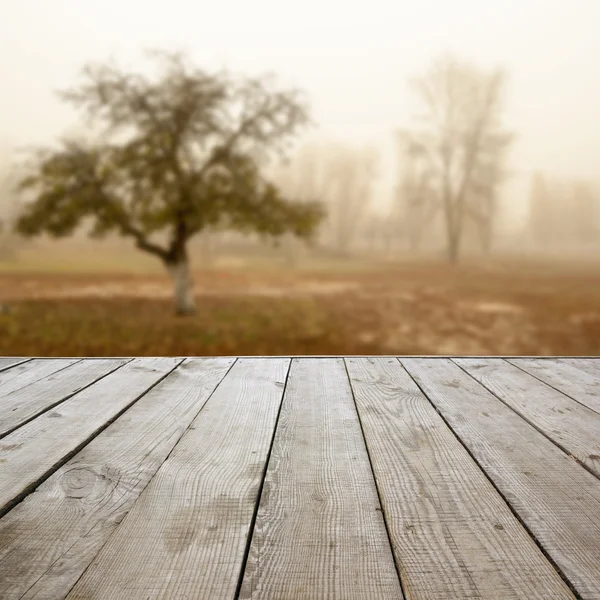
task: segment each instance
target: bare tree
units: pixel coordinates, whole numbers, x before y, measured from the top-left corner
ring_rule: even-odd
[[[362,221],[368,213],[375,181],[378,171],[379,158],[376,152],[371,149],[358,150],[350,148],[339,147],[333,156],[328,178],[330,191],[327,197],[330,201],[330,223],[334,246],[341,255],[346,255],[355,242]]]
[[[598,238],[598,221],[600,209],[598,199],[591,185],[584,181],[577,182],[553,180],[540,173],[536,173],[533,177],[530,195],[530,205],[529,226],[534,239],[539,245],[550,246],[565,243],[581,243],[592,242]]]
[[[365,224],[363,233],[367,248],[370,252],[382,252],[390,257],[394,242],[399,238],[397,225],[398,221],[395,214],[395,208],[391,207],[387,213],[382,214],[371,211],[364,219]]]
[[[529,229],[534,242],[544,244],[547,240],[546,238],[553,228],[551,220],[553,215],[553,211],[551,211],[549,190],[543,173],[537,172],[533,174],[530,191],[529,212]]]
[[[323,245],[334,248],[339,255],[346,256],[356,242],[367,217],[377,171],[379,157],[372,148],[358,149],[334,142],[308,144],[301,147],[287,165],[279,167],[273,171],[272,178],[287,195],[300,204],[318,197],[327,209],[327,216],[320,229],[320,240]],[[283,245],[286,255],[294,257],[301,241],[283,237]]]
[[[599,239],[600,227],[599,221],[600,213],[600,206],[598,197],[590,183],[583,181],[572,183],[572,201],[573,229],[572,233],[575,240],[583,243],[595,241]]]
[[[413,139],[409,132],[399,131],[400,167],[400,179],[397,189],[396,203],[398,211],[402,216],[405,231],[411,251],[416,251],[420,248],[424,233],[435,217],[439,210],[439,204],[432,188],[432,171],[425,150],[419,142]]]
[[[432,195],[433,201],[442,211],[446,231],[448,259],[452,262],[458,261],[466,221],[470,219],[484,232],[483,239],[490,240],[495,204],[493,200],[500,181],[497,176],[512,138],[502,127],[502,103],[505,78],[502,71],[496,70],[489,72],[447,56],[435,62],[428,72],[412,82],[424,109],[418,125],[406,136],[410,141],[412,156],[424,157],[426,163],[427,189]]]
[[[501,160],[494,160],[490,162],[479,161],[473,175],[472,193],[473,199],[471,212],[478,230],[481,246],[484,253],[490,255],[492,248],[495,222],[498,206],[498,197],[499,187],[509,174],[501,168]]]

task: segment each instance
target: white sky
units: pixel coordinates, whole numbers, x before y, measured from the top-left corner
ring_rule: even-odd
[[[283,0],[0,0],[0,143],[17,145],[45,142],[64,131],[72,122],[72,114],[53,96],[53,90],[70,85],[84,62],[115,56],[127,66],[137,67],[143,48],[157,47],[188,50],[197,63],[208,68],[222,66],[250,74],[276,72],[283,82],[307,90],[322,135],[375,145],[383,151],[386,167],[383,196],[393,176],[393,129],[406,124],[411,115],[407,78],[422,71],[438,55],[448,50],[486,66],[505,66],[510,76],[506,123],[519,134],[512,155],[512,166],[526,173],[539,169],[553,172],[558,176],[599,179],[600,151],[600,0],[303,0],[295,3]],[[514,204],[517,211],[523,204],[523,186],[516,183]]]

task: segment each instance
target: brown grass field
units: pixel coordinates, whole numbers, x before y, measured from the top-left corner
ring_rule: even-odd
[[[0,354],[9,356],[258,355],[410,354],[515,355],[600,355],[600,268],[542,263],[470,263],[455,267],[433,262],[407,262],[395,265],[376,263],[344,269],[222,266],[198,271],[195,276],[199,312],[191,318],[173,316],[170,283],[159,271],[133,274],[121,273],[104,268],[91,275],[71,269],[37,272],[34,268],[0,270]]]

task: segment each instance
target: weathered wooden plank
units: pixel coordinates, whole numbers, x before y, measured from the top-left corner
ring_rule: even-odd
[[[171,373],[47,480],[33,493],[0,520],[0,588],[3,600],[30,598],[50,600],[64,598],[131,507],[233,363],[233,358],[216,359],[190,359]]]
[[[16,430],[0,441],[0,515],[5,513],[20,499],[35,488],[43,480],[67,460],[117,416],[182,361],[178,359],[164,358],[160,359],[136,359],[56,407]],[[124,360],[111,361],[117,366]]]
[[[405,366],[532,533],[582,597],[588,600],[600,598],[600,493],[600,481],[571,458],[450,360],[444,359],[401,359]]]
[[[228,600],[234,597],[266,461],[280,405],[289,360],[258,359],[236,361],[236,363],[132,508],[71,592],[67,598],[124,599],[128,600],[158,598]]]
[[[343,361],[339,359],[293,359],[281,413],[267,472],[240,596],[245,599],[278,600],[284,598],[299,600],[340,599],[361,600],[402,598],[402,593],[382,515],[375,484]]]
[[[23,389],[64,369],[82,360],[74,357],[73,359],[35,359],[0,372],[0,417],[6,412],[4,407],[3,398],[21,389]]]
[[[471,457],[396,359],[357,358],[346,360],[375,475],[407,600],[445,600],[471,598],[506,600],[563,599],[574,598],[569,589]]]
[[[126,363],[129,359],[115,360],[110,360],[99,359],[79,361],[29,385],[16,390],[0,399],[0,405],[2,409],[2,415],[0,419],[0,439],[42,413],[56,406]]]
[[[600,377],[600,357],[587,357],[585,358],[560,358],[552,359],[561,365],[569,365],[587,373],[593,377],[596,382]]]
[[[0,359],[0,371],[3,371],[15,366],[22,364],[31,360],[30,358],[20,357],[19,358],[15,357],[4,357]]]
[[[591,372],[586,372],[586,364],[590,362],[579,359],[578,363],[571,364],[562,360],[547,359],[543,360],[529,359],[522,359],[509,359],[509,362],[557,389],[589,408],[600,414],[600,368],[596,373],[595,377]]]
[[[600,414],[577,402],[513,365],[501,359],[476,359],[453,359],[457,364],[519,414],[567,452],[575,457],[600,478]]]

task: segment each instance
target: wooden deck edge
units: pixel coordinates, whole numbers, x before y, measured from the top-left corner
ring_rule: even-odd
[[[322,355],[237,355],[185,355],[129,356],[33,356],[26,358],[23,362],[33,359],[83,359],[87,360],[102,359],[169,358],[195,359],[210,358],[230,358],[245,359],[268,358],[276,359],[287,358],[402,358],[429,358],[450,359],[455,358],[494,359],[538,359],[542,360],[565,359],[585,359],[600,360],[600,355],[509,355],[469,355],[465,354],[441,355],[411,355],[389,354],[366,354],[356,355],[344,354]],[[16,363],[5,368],[10,368],[17,365]],[[1,358],[13,358],[15,357],[3,356]]]

